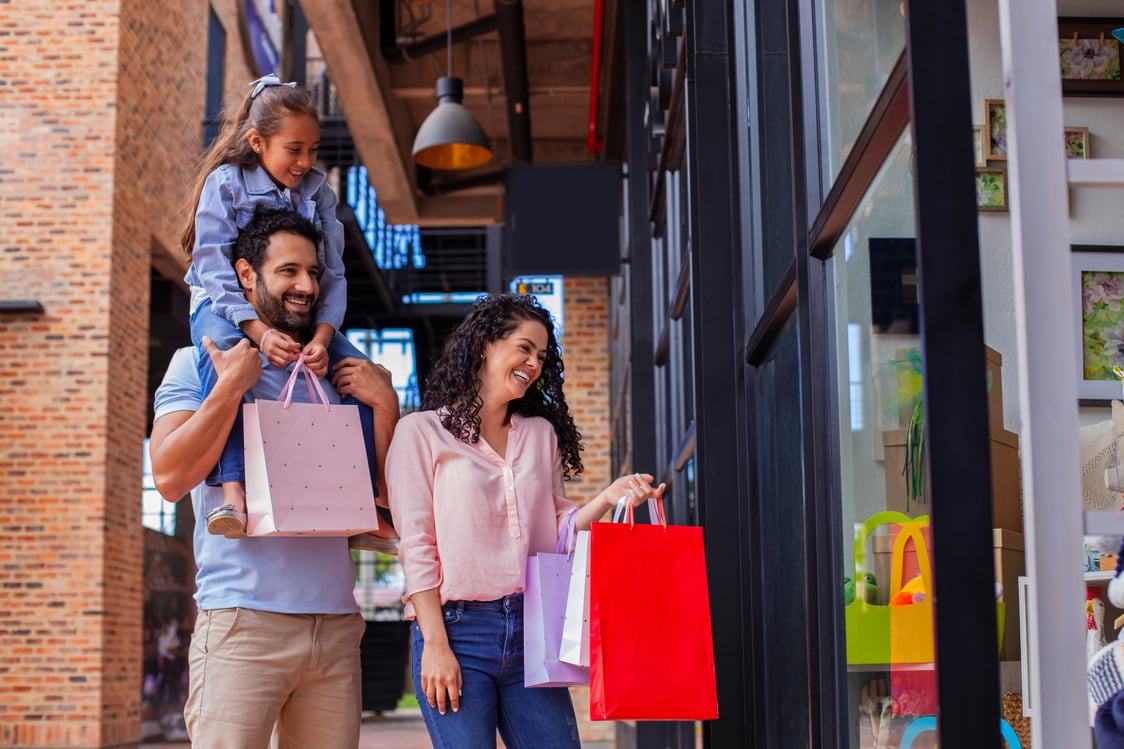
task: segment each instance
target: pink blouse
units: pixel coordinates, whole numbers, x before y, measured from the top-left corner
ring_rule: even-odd
[[[475,444],[463,443],[442,427],[437,411],[424,411],[405,416],[398,423],[385,461],[390,507],[400,539],[399,558],[406,576],[406,600],[416,592],[439,588],[442,603],[451,600],[493,600],[523,590],[526,559],[533,553],[554,551],[563,517],[576,506],[566,498],[561,471],[561,457],[554,429],[545,418],[513,416],[504,459],[482,438]]]

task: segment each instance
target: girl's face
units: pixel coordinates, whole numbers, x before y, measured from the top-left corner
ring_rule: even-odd
[[[314,117],[303,114],[293,114],[284,118],[278,131],[267,140],[255,129],[251,129],[247,136],[251,146],[259,156],[263,167],[278,185],[290,189],[298,187],[306,173],[315,163],[319,145],[319,125]]]
[[[548,335],[545,326],[538,321],[524,320],[505,338],[487,344],[478,374],[481,382],[481,399],[486,403],[491,399],[497,399],[505,403],[521,398],[542,373],[542,366],[547,354]]]

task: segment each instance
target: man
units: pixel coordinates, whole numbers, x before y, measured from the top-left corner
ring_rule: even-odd
[[[361,704],[359,646],[364,626],[353,596],[355,574],[347,539],[298,537],[228,538],[208,533],[199,521],[194,534],[198,615],[189,653],[190,687],[184,716],[195,749],[267,747],[275,724],[280,748],[354,749],[358,744]],[[150,444],[155,485],[164,497],[174,502],[190,490],[197,520],[222,502],[222,490],[202,483],[221,452],[243,397],[276,398],[289,374],[268,364],[246,340],[223,352],[206,338],[204,354],[193,348],[178,351],[156,395],[156,416]],[[316,244],[320,235],[310,222],[291,211],[255,215],[235,245],[235,268],[246,296],[264,322],[297,340],[309,329],[318,292]],[[337,365],[330,386],[324,385],[331,403],[349,394],[374,409],[373,441],[380,495],[386,496],[384,461],[398,415],[398,401],[386,370],[366,360],[345,359]],[[206,399],[201,399],[196,363],[198,355],[212,356],[218,381]]]

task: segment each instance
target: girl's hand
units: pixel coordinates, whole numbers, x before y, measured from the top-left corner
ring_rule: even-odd
[[[447,642],[441,643],[424,643],[422,654],[420,672],[422,689],[431,708],[435,708],[443,716],[449,707],[456,713],[459,709],[460,696],[462,685],[462,676],[458,661]]]
[[[259,344],[259,348],[271,365],[282,368],[297,360],[300,350],[299,344],[286,334],[271,327],[262,337]]]
[[[305,365],[318,377],[326,377],[328,369],[328,355],[326,347],[315,340],[305,345],[303,352],[305,359]]]

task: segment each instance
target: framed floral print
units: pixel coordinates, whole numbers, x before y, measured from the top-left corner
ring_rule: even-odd
[[[1074,314],[1077,337],[1078,395],[1080,400],[1105,400],[1123,397],[1122,384],[1112,371],[1114,366],[1124,367],[1124,247],[1108,246],[1075,245],[1071,248],[1072,280],[1077,309]]]
[[[1121,42],[1113,36],[1113,31],[1124,27],[1124,18],[1060,17],[1058,21],[1059,35],[1059,62],[1063,95],[1074,96],[1124,96],[1124,78],[1121,71]]]
[[[985,122],[984,129],[987,160],[1007,160],[1007,131],[1005,113],[1005,100],[984,99],[984,114]]]

